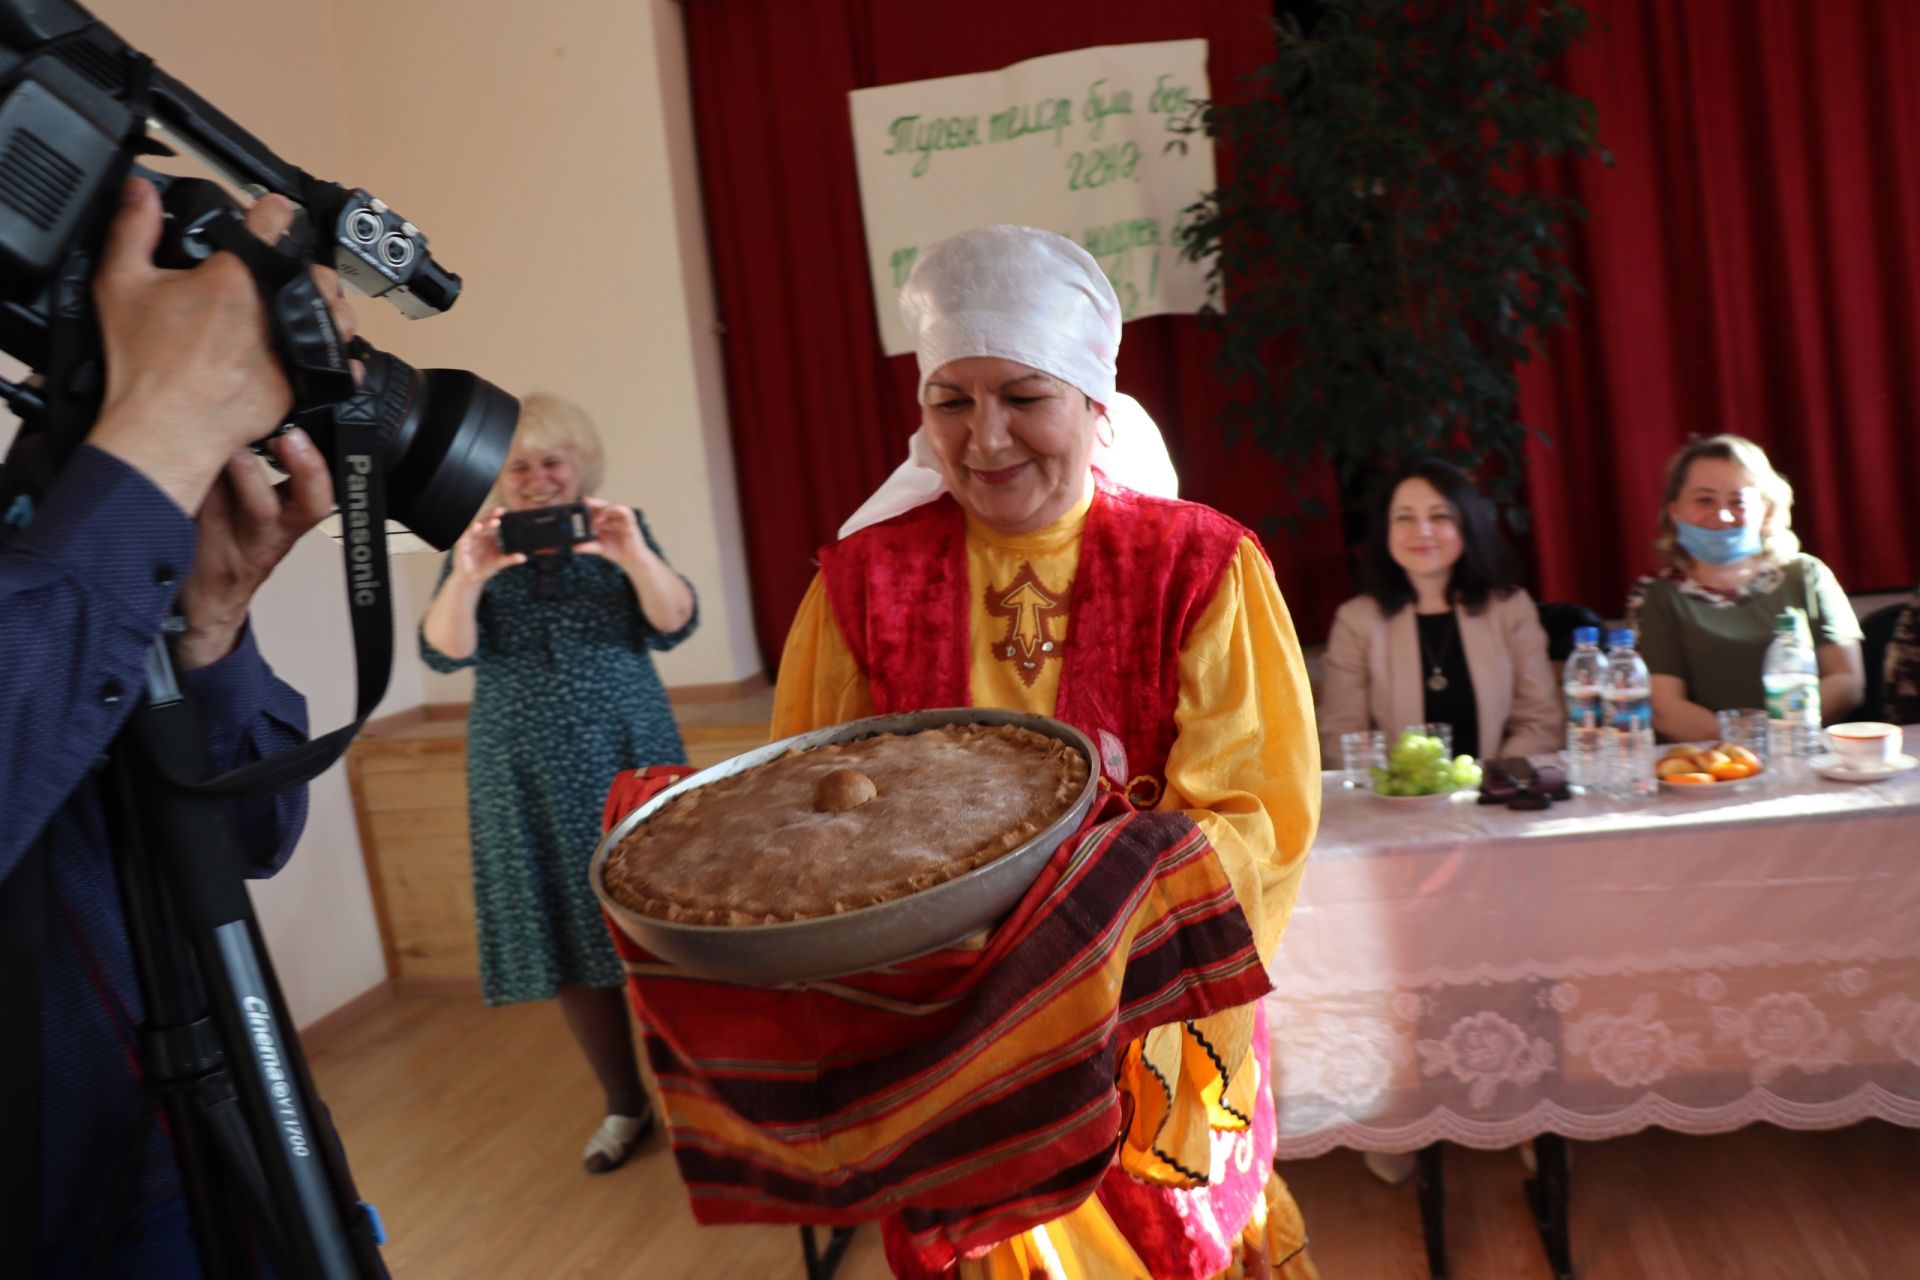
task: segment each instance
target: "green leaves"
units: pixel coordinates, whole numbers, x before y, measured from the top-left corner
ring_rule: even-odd
[[[1547,71],[1587,31],[1587,14],[1568,0],[1327,0],[1309,36],[1290,15],[1277,24],[1278,52],[1234,101],[1194,102],[1183,128],[1207,133],[1229,149],[1236,166],[1225,182],[1186,211],[1186,255],[1206,261],[1223,307],[1201,314],[1223,336],[1218,369],[1252,398],[1229,426],[1287,462],[1326,457],[1345,483],[1414,453],[1437,454],[1491,469],[1489,491],[1510,510],[1529,431],[1518,419],[1516,365],[1530,356],[1543,330],[1565,323],[1569,295],[1579,288],[1562,255],[1562,228],[1585,211],[1572,199],[1524,187],[1518,167],[1528,159],[1596,152],[1594,104],[1554,84]]]

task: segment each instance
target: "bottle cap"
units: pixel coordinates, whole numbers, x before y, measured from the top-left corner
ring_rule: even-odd
[[[1600,634],[1599,627],[1583,626],[1574,629],[1572,633],[1573,642],[1577,645],[1597,645]]]
[[[1635,631],[1629,627],[1612,630],[1609,634],[1609,645],[1613,648],[1632,648],[1635,641]]]

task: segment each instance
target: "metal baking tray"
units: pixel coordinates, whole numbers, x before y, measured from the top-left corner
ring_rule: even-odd
[[[657,795],[616,824],[595,849],[589,869],[592,890],[626,936],[660,959],[705,978],[759,985],[798,983],[857,973],[935,951],[995,922],[1019,901],[1059,845],[1080,826],[1098,791],[1099,760],[1088,737],[1065,723],[1028,713],[990,708],[948,708],[866,718],[782,739],[694,774]],[[773,760],[793,751],[891,733],[909,733],[953,724],[1011,724],[1066,742],[1083,756],[1088,766],[1087,781],[1069,809],[1041,833],[995,860],[945,882],[892,901],[819,918],[752,926],[709,926],[665,921],[636,913],[616,902],[604,888],[603,872],[611,850],[677,796]]]

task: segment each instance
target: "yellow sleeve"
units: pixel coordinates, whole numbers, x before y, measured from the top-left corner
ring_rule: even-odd
[[[1261,959],[1268,964],[1293,906],[1320,812],[1320,758],[1309,684],[1297,636],[1269,565],[1256,546],[1244,538],[1217,594],[1202,615],[1180,656],[1177,734],[1166,765],[1167,789],[1157,808],[1188,811],[1211,841],[1248,919]]]
[[[791,623],[779,667],[770,737],[777,739],[873,714],[870,689],[834,618],[821,575],[817,573]]]

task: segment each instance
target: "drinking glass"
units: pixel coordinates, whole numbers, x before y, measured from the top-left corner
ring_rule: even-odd
[[[1769,748],[1769,723],[1766,711],[1759,709],[1732,709],[1719,711],[1717,715],[1719,734],[1723,742],[1744,747],[1758,756],[1764,765],[1768,762]]]
[[[1345,788],[1368,788],[1373,784],[1369,771],[1373,767],[1386,767],[1388,745],[1386,732],[1369,730],[1342,733],[1339,740]]]
[[[1407,725],[1402,732],[1410,732],[1438,738],[1442,742],[1445,756],[1452,760],[1454,753],[1453,747],[1452,726],[1447,723],[1426,723]]]

